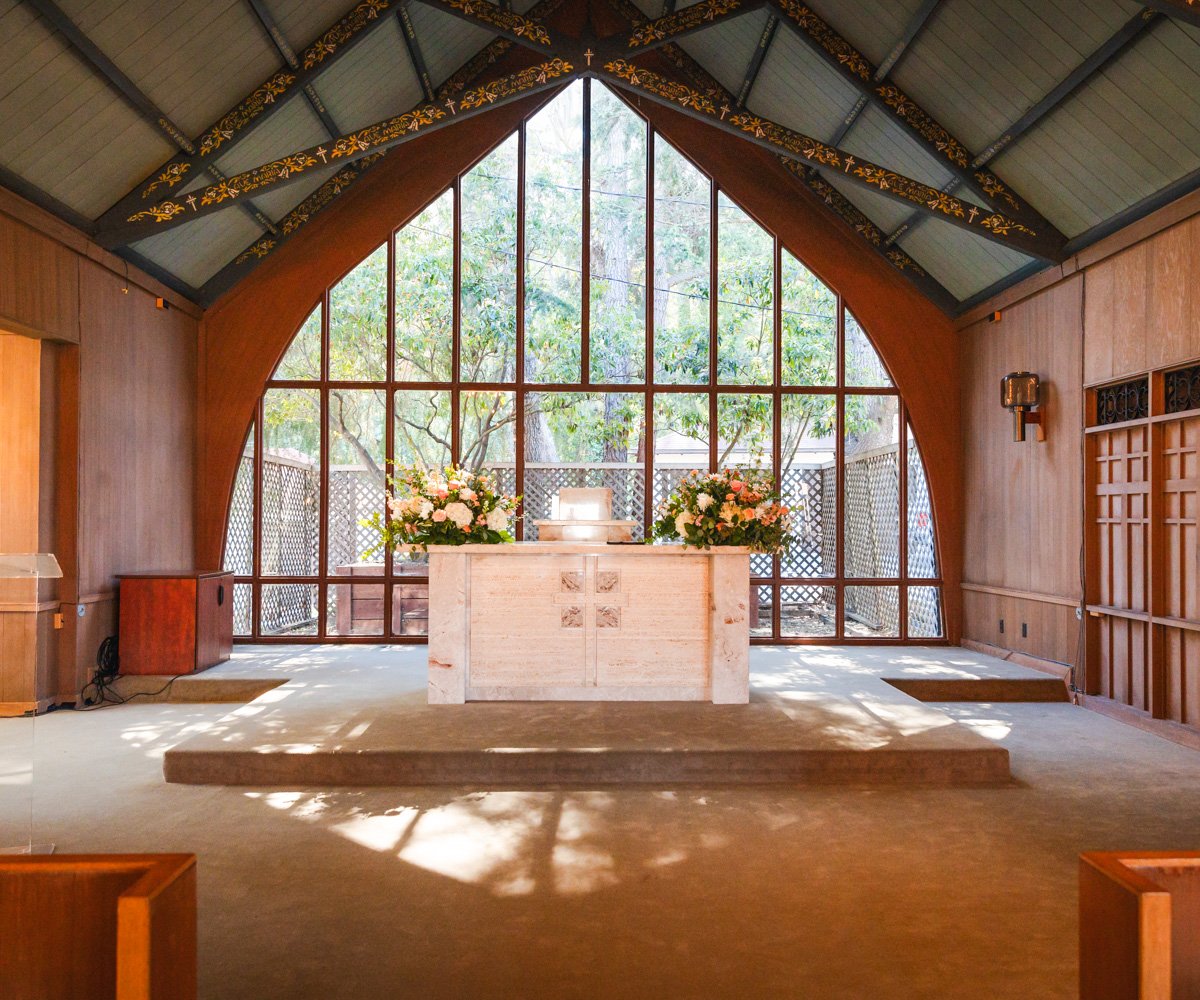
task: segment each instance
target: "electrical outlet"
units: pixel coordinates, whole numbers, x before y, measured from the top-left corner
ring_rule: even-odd
[[[1028,638],[1028,624],[1023,622],[1021,628],[1021,634],[1022,638]]]
[[[999,621],[999,632],[1004,635],[1005,629],[1005,621],[1002,617]]]

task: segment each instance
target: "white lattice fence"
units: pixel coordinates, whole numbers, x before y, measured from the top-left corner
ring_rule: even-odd
[[[378,543],[378,536],[370,529],[363,527],[358,521],[371,517],[374,512],[382,512],[384,485],[381,476],[363,467],[335,467],[330,470],[327,563],[330,573],[339,566],[366,561],[382,562],[382,555],[378,553],[367,559],[364,553]]]
[[[634,532],[634,539],[643,538],[642,521],[645,498],[645,471],[639,466],[621,463],[571,464],[551,464],[526,464],[524,480],[524,538],[531,540],[537,540],[537,527],[534,521],[551,517],[553,497],[563,488],[609,488],[612,492],[612,518],[618,520],[632,520],[637,522]]]

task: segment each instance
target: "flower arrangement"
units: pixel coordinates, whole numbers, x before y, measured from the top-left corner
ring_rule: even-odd
[[[520,497],[501,493],[493,475],[452,466],[440,470],[406,469],[388,479],[387,507],[391,517],[385,520],[378,511],[359,523],[376,531],[381,541],[365,555],[402,545],[411,546],[416,553],[431,544],[456,545],[471,543],[495,544],[515,541],[510,527]]]
[[[748,547],[756,552],[776,554],[789,545],[791,522],[789,508],[781,504],[770,473],[752,469],[728,469],[717,473],[690,472],[680,483],[674,494],[658,506],[652,535],[657,539],[680,539],[686,545],[702,548],[727,545]]]

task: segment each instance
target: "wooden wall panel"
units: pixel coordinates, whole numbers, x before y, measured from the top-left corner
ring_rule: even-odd
[[[1200,355],[1200,216],[1194,216],[1088,269],[1086,308],[1087,349],[1084,378],[1087,385],[1111,381],[1143,371],[1189,361]]]
[[[84,338],[80,348],[79,451],[79,588],[81,596],[107,593],[114,588],[117,573],[193,568],[192,504],[195,446],[196,323],[178,311],[157,309],[151,295],[133,286],[124,294],[121,278],[90,262],[81,266],[81,298],[85,319]]]
[[[1061,662],[1074,662],[1079,630],[1073,607],[1036,600],[1037,594],[1068,601],[1079,601],[1082,530],[1080,468],[1082,390],[1080,385],[1083,278],[1076,277],[1003,312],[1000,323],[979,322],[963,330],[963,460],[964,496],[971,498],[965,512],[963,535],[963,581],[1028,597],[1008,596],[1008,614],[999,614],[1000,605],[967,594],[963,636]],[[1016,369],[1036,372],[1042,380],[1046,441],[1037,443],[1031,430],[1025,443],[1012,441],[1012,415],[999,405],[1000,379]],[[998,633],[998,618],[1006,619],[1006,633]],[[1028,636],[1020,636],[1021,622],[1028,624]]]
[[[10,217],[0,216],[0,328],[30,336],[50,338],[73,342],[79,340],[77,255],[57,241]]]

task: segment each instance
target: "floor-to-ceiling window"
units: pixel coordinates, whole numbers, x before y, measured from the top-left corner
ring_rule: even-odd
[[[388,466],[460,464],[495,470],[504,488],[524,495],[521,536],[532,540],[561,486],[607,486],[613,490],[614,516],[650,524],[655,506],[688,470],[756,465],[773,469],[795,518],[793,546],[782,556],[752,558],[752,635],[766,641],[934,640],[944,634],[934,525],[922,461],[900,397],[868,336],[840,297],[602,83],[574,82],[333,286],[322,290],[268,383],[247,438],[229,516],[225,564],[235,575],[235,632],[263,639],[419,639],[427,629],[426,564],[376,551],[362,520],[383,509]]]

